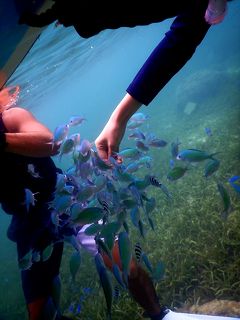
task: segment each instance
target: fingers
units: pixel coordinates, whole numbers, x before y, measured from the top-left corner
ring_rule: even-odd
[[[101,159],[105,161],[108,161],[108,150],[107,148],[99,147],[96,145],[98,154]]]

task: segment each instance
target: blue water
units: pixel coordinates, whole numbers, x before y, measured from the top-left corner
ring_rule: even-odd
[[[37,118],[52,130],[57,126],[66,122],[73,115],[82,115],[88,120],[81,125],[81,136],[93,142],[100,132],[114,108],[124,95],[126,88],[145,60],[169,28],[172,20],[167,21],[146,26],[129,29],[107,30],[87,40],[80,38],[73,28],[56,27],[52,24],[44,31],[24,60],[9,80],[8,85],[20,85],[21,91],[19,101],[19,105],[30,110]],[[186,119],[186,113],[179,114],[179,101],[185,93],[181,91],[181,84],[185,79],[198,72],[208,71],[206,81],[212,72],[231,72],[239,75],[235,77],[240,89],[240,1],[236,0],[229,4],[228,14],[222,24],[212,27],[192,58],[187,64],[165,87],[148,107],[142,107],[141,111],[149,115],[149,126],[153,132],[157,132],[163,138],[173,140],[181,133],[181,138],[185,146],[193,146],[206,140],[204,128],[218,120],[218,106],[213,105],[211,114],[211,105],[194,119],[190,117]],[[20,285],[19,274],[16,265],[15,245],[6,239],[6,230],[10,218],[1,213],[0,220],[0,238],[1,244],[0,257],[1,265],[0,292],[4,292],[0,301],[0,320],[11,320],[19,318],[12,310],[20,310],[20,314],[24,314],[24,303]],[[225,109],[226,118],[219,118],[218,129],[224,140],[229,138],[224,136],[231,128],[231,122],[226,121],[228,112]],[[219,78],[214,83],[214,95],[218,96],[218,84]],[[237,102],[230,107],[239,109],[239,94]],[[156,172],[163,172],[164,164],[160,167],[155,167]],[[129,142],[126,136],[121,146],[127,146]],[[239,130],[234,133],[235,139],[239,139]],[[211,86],[207,95],[211,96]]]

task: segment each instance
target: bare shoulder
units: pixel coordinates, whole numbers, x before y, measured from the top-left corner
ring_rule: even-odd
[[[36,131],[40,131],[45,132],[49,131],[46,127],[37,120],[32,113],[25,109],[20,107],[15,107],[4,111],[3,114],[3,121],[6,128],[7,128],[8,132],[19,132]]]
[[[30,117],[28,116],[32,117],[32,113],[27,110],[23,108],[19,107],[14,107],[9,109],[8,109],[4,111],[3,115],[5,116],[3,117],[10,117],[8,116],[15,117]]]

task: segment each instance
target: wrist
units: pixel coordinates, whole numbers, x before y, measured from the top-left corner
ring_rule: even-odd
[[[126,94],[122,101],[121,101],[112,114],[110,118],[110,121],[118,124],[121,126],[126,126],[126,125],[128,121],[135,112],[141,107],[142,103],[141,103],[128,94]]]
[[[4,152],[7,146],[6,138],[6,134],[4,132],[0,132],[0,152]]]

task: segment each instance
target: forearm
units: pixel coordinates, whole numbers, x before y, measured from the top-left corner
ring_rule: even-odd
[[[122,100],[115,109],[112,114],[109,120],[109,122],[112,122],[120,124],[118,125],[121,126],[125,126],[132,115],[141,107],[142,103],[135,99],[130,95],[127,93]]]
[[[52,156],[57,153],[58,147],[52,145],[52,134],[46,135],[47,134],[42,135],[36,131],[37,132],[15,133],[6,133],[6,141],[7,145],[4,152],[9,152],[32,157],[43,157]]]
[[[183,13],[178,15],[178,16],[174,21],[169,32],[167,32],[165,37],[154,50],[142,67],[126,91],[139,101],[146,105],[148,105],[168,82],[186,63],[192,56],[198,46],[201,42],[208,31],[209,27],[204,18],[204,14],[207,4],[207,0],[196,0],[196,4],[189,8]]]

